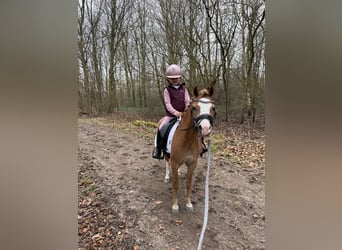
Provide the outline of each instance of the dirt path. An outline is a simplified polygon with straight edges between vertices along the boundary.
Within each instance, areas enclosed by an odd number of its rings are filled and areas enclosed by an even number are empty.
[[[185,212],[185,180],[186,166],[181,167],[180,186],[180,213],[176,216],[171,214],[172,187],[170,182],[164,184],[165,162],[152,159],[151,154],[153,146],[151,141],[139,138],[107,126],[103,126],[93,123],[90,119],[80,123],[78,128],[79,146],[79,249],[180,249],[188,250],[197,249],[198,242],[203,220],[205,175],[207,164],[207,158],[201,158],[198,165],[193,178],[193,186],[192,199],[194,207],[194,213]],[[265,249],[265,239],[264,232],[265,222],[264,207],[265,203],[264,186],[265,177],[263,168],[251,168],[234,165],[223,159],[212,157],[211,162],[209,215],[207,228],[204,239],[203,249]]]

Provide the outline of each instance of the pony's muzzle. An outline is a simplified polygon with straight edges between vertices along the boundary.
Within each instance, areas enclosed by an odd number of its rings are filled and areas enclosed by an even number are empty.
[[[206,119],[203,119],[200,123],[201,130],[201,134],[204,138],[204,136],[209,136],[212,130],[212,127],[210,121]]]

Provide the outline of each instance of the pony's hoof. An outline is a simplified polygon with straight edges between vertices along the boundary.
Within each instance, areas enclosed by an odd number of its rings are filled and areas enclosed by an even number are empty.
[[[179,212],[179,207],[178,206],[176,207],[172,206],[172,213],[174,214],[178,214]]]
[[[164,182],[167,183],[169,182],[169,178],[164,178]]]
[[[192,205],[190,206],[186,205],[186,211],[189,212],[193,212],[194,210]]]

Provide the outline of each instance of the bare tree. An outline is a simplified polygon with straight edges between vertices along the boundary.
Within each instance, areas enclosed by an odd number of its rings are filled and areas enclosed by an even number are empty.
[[[89,77],[88,60],[87,45],[89,38],[85,31],[85,0],[80,1],[78,4],[78,49],[78,58],[80,62],[80,69],[83,74],[79,79],[79,98],[81,98],[80,105],[81,105],[80,109],[87,114],[91,114],[91,91]]]
[[[81,110],[90,114],[97,112],[113,112],[123,106],[150,108],[162,103],[162,91],[166,82],[164,73],[168,65],[174,63],[182,65],[184,73],[184,78],[191,90],[195,85],[200,87],[209,85],[214,86],[221,90],[216,92],[219,100],[218,105],[224,109],[223,115],[226,121],[231,114],[237,110],[241,116],[242,123],[245,113],[251,114],[254,121],[256,110],[263,107],[263,99],[265,63],[264,55],[265,47],[264,28],[265,20],[264,0],[204,0],[200,1],[192,0],[187,1],[179,0],[170,1],[164,0],[141,1],[123,0],[79,0],[78,14],[79,78],[79,105]]]
[[[233,49],[236,28],[237,26],[236,20],[233,18],[226,22],[226,14],[229,10],[229,5],[225,5],[221,6],[221,2],[219,0],[215,1],[203,0],[202,1],[203,5],[204,5],[207,17],[208,18],[210,27],[220,48],[220,64],[222,80],[224,88],[225,94],[225,121],[229,120],[228,119],[229,91],[229,77],[228,77],[230,65],[233,54]]]
[[[165,41],[167,46],[167,55],[166,60],[168,64],[180,64],[182,57],[182,50],[181,41],[182,37],[180,36],[179,29],[180,25],[181,27],[181,22],[178,17],[178,10],[177,5],[179,4],[179,0],[172,1],[164,0],[159,0],[161,15],[162,19],[158,20],[161,28],[165,35],[166,39]]]
[[[242,63],[243,73],[242,77],[243,95],[243,104],[241,114],[241,123],[245,122],[244,121],[244,116],[247,112],[249,118],[253,116],[253,121],[255,121],[255,117],[257,102],[256,104],[257,99],[256,96],[257,92],[258,74],[259,66],[261,58],[255,57],[256,51],[260,42],[258,39],[258,32],[262,27],[265,16],[264,1],[252,0],[246,2],[243,0],[241,6],[241,20],[242,42],[243,51],[242,56]],[[261,43],[265,42],[262,38]],[[263,38],[263,33],[261,35]]]
[[[107,0],[105,4],[106,8],[107,18],[107,35],[109,55],[108,84],[108,106],[107,111],[112,112],[114,111],[114,108],[118,108],[119,103],[117,97],[117,83],[115,77],[115,68],[117,64],[117,60],[115,60],[118,54],[121,42],[124,37],[125,24],[127,24],[127,20],[129,16],[133,1],[125,0],[118,1],[116,0]]]
[[[93,98],[92,104],[93,102],[98,113],[103,111],[103,84],[101,68],[102,63],[101,58],[101,49],[99,46],[98,40],[101,39],[99,31],[99,25],[100,19],[102,15],[102,1],[97,2],[92,0],[88,4],[88,19],[90,27],[91,52],[92,68],[94,72],[93,76],[93,81],[94,83],[92,92],[95,94],[91,97]]]
[[[131,47],[128,34],[125,34],[125,39],[123,39],[122,44],[123,61],[125,74],[126,84],[126,96],[128,100],[128,105],[132,105],[134,107],[137,105],[136,100],[135,85],[133,77],[133,68],[132,63],[134,54],[130,48]]]

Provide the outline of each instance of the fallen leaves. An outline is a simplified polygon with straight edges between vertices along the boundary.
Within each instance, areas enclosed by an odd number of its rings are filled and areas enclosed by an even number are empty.
[[[96,234],[92,236],[92,240],[97,241],[104,239],[103,238],[100,234]]]
[[[229,157],[232,161],[232,162],[250,167],[264,166],[265,162],[265,143],[260,141],[253,140],[249,141],[244,140],[240,140],[240,141],[227,145],[226,149],[222,152],[225,156]]]
[[[183,222],[181,219],[176,219],[175,221],[176,225],[180,225],[184,223]]]
[[[90,198],[86,198],[86,199],[82,201],[80,205],[81,207],[85,207],[89,206],[92,202],[92,199]]]
[[[134,221],[127,221],[125,217],[121,216],[108,205],[108,202],[102,202],[105,200],[109,199],[98,187],[102,181],[99,176],[94,175],[94,172],[90,173],[91,170],[81,163],[79,169],[79,185],[78,222],[79,249],[120,249],[124,245],[130,244],[130,249],[133,249],[135,241],[129,233],[130,228],[134,227]],[[90,159],[81,158],[80,161],[86,161],[88,162],[87,166],[92,166],[93,164],[92,160]],[[92,185],[97,190],[96,193],[88,188]],[[107,194],[109,198],[111,194]]]
[[[163,224],[159,224],[159,231],[161,232],[165,230],[165,226]]]

